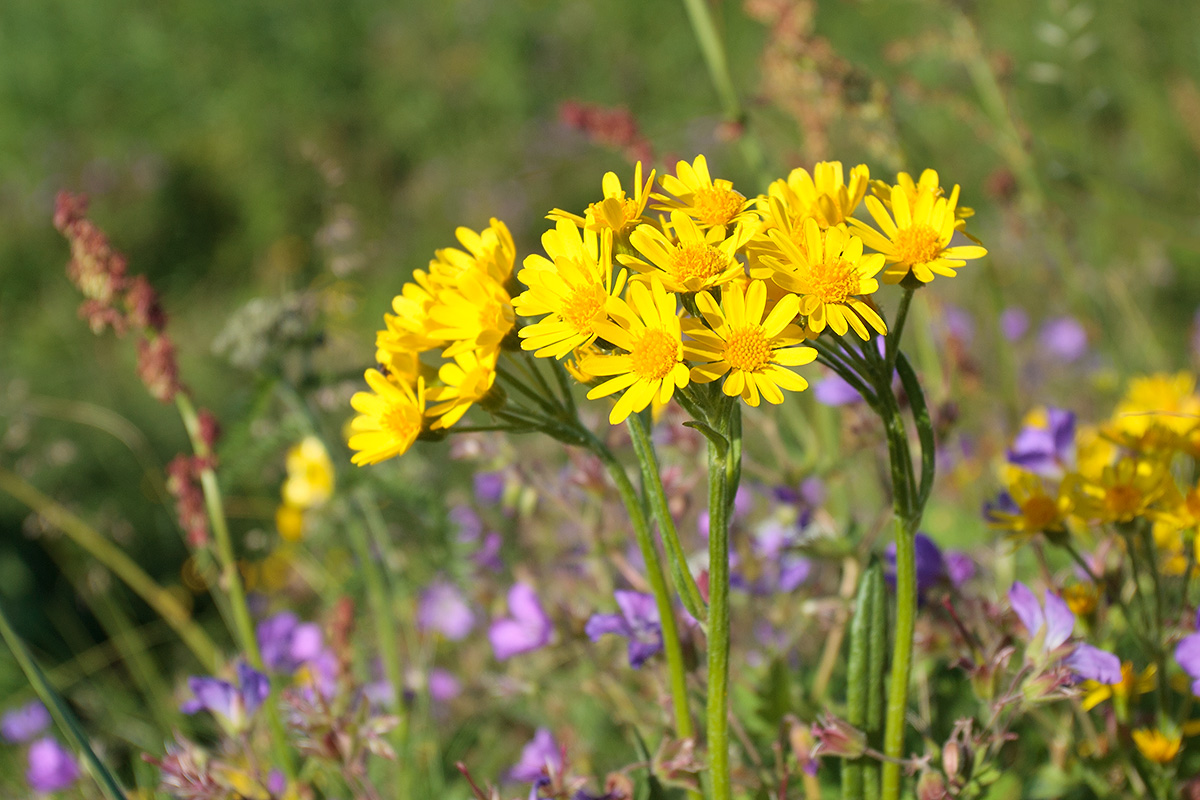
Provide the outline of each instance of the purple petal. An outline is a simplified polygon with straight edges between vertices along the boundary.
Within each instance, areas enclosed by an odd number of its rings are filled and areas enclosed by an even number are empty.
[[[319,625],[315,623],[304,623],[297,626],[293,634],[290,649],[290,658],[299,665],[312,660],[319,655],[323,647],[323,635]]]
[[[1018,307],[1008,307],[1001,313],[999,323],[1003,335],[1008,341],[1013,342],[1023,337],[1029,328],[1029,317],[1026,311]]]
[[[848,405],[862,402],[862,396],[857,390],[841,377],[836,375],[832,375],[815,383],[812,387],[813,396],[819,402],[828,406],[837,406]]]
[[[268,774],[266,785],[268,792],[273,796],[282,796],[287,788],[287,781],[283,772],[277,769],[272,769]]]
[[[240,692],[244,710],[247,717],[252,716],[255,712],[270,695],[270,682],[266,675],[258,671],[244,662],[238,664],[237,670],[241,688]]]
[[[595,614],[590,617],[585,626],[585,633],[592,642],[596,642],[603,636],[607,634],[615,634],[629,637],[632,633],[623,615],[619,614]]]
[[[446,670],[435,667],[429,674],[428,685],[430,696],[435,702],[447,702],[458,696],[461,692],[461,684],[453,674]]]
[[[262,620],[256,628],[256,636],[264,664],[267,669],[277,672],[293,672],[297,665],[291,658],[290,654],[292,637],[299,621],[295,614],[288,610]]]
[[[1052,651],[1067,641],[1073,631],[1075,623],[1075,616],[1065,601],[1057,595],[1047,590],[1044,594],[1044,613],[1046,628],[1044,647],[1047,652]]]
[[[1069,363],[1077,360],[1087,352],[1088,344],[1086,331],[1078,321],[1068,315],[1050,320],[1043,326],[1039,335],[1040,343],[1045,351],[1059,360]]]
[[[1051,472],[1059,466],[1057,461],[1053,433],[1045,428],[1029,426],[1022,429],[1015,438],[1012,447],[1007,452],[1007,461],[1039,475]]]
[[[522,782],[534,782],[546,774],[547,768],[558,773],[562,767],[562,759],[560,750],[549,729],[540,727],[531,741],[524,746],[519,762],[510,770],[509,776],[514,780]]]
[[[636,637],[629,640],[627,651],[630,666],[635,669],[640,668],[646,660],[662,650],[663,644],[661,634],[656,632],[655,637]]]
[[[1076,419],[1075,414],[1067,410],[1052,407],[1047,409],[1048,426],[1053,438],[1055,455],[1060,462],[1067,462],[1075,442]]]
[[[1196,679],[1200,679],[1200,633],[1194,633],[1182,639],[1178,644],[1175,651],[1175,657],[1177,661],[1187,674]]]
[[[1086,644],[1080,644],[1066,660],[1066,665],[1074,672],[1081,677],[1105,684],[1118,684],[1122,679],[1120,660],[1115,655]]]
[[[6,712],[0,720],[0,736],[11,743],[22,743],[32,739],[46,729],[51,724],[51,718],[47,710],[41,702],[35,700],[23,706]]]
[[[1025,627],[1030,637],[1036,636],[1043,626],[1045,622],[1042,610],[1033,592],[1024,584],[1020,582],[1015,582],[1009,592],[1009,599],[1014,611]]]
[[[510,614],[515,619],[531,626],[544,627],[550,623],[534,588],[524,583],[517,583],[510,589],[507,597]]]
[[[648,624],[658,626],[660,622],[660,617],[655,599],[652,595],[626,590],[616,590],[614,596],[623,616],[632,628],[643,627]]]
[[[489,639],[497,660],[504,660],[516,655],[538,649],[547,643],[548,637],[543,630],[527,626],[513,619],[501,619],[492,623],[489,629]]]
[[[80,776],[80,771],[73,755],[50,736],[38,740],[31,745],[28,754],[28,767],[26,777],[31,787],[37,792],[55,792],[63,790],[72,785]]]
[[[471,507],[464,505],[456,505],[449,510],[448,515],[450,521],[457,529],[457,536],[460,541],[474,541],[479,539],[483,532],[483,523],[479,516]]]
[[[811,571],[811,562],[806,558],[793,554],[785,554],[780,561],[779,584],[779,591],[783,593],[789,593],[800,587],[807,579]]]
[[[236,689],[231,683],[212,677],[201,677],[193,676],[188,679],[188,685],[195,699],[186,703],[180,709],[185,713],[191,714],[203,710],[217,714],[228,720],[234,720],[236,712],[234,703],[238,693]]]
[[[948,551],[945,555],[947,572],[953,586],[960,587],[976,575],[976,566],[974,561],[965,553],[958,551]]]
[[[417,613],[417,625],[420,630],[439,632],[451,641],[458,641],[463,639],[470,633],[475,621],[474,615],[464,596],[454,585],[438,579],[430,584],[422,594],[419,603]]]
[[[506,483],[506,477],[504,471],[478,472],[474,478],[474,493],[477,500],[481,503],[487,505],[493,505],[500,502],[503,496]]]

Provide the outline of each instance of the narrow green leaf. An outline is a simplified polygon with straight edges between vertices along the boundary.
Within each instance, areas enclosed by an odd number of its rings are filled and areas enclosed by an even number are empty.
[[[921,477],[915,510],[923,509],[932,491],[935,471],[935,446],[933,424],[920,383],[911,365],[902,351],[897,353],[896,368],[909,401],[916,426],[921,447]]]

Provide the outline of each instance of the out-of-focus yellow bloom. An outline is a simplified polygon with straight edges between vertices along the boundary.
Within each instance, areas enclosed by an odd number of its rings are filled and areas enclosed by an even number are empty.
[[[1061,591],[1061,596],[1075,616],[1088,616],[1096,609],[1099,598],[1099,589],[1094,583],[1076,583],[1066,587]]]
[[[1181,749],[1182,736],[1178,734],[1168,735],[1156,729],[1143,728],[1132,731],[1131,735],[1139,751],[1146,759],[1159,764],[1165,764],[1173,760]]]
[[[691,368],[691,381],[707,383],[727,375],[722,388],[726,396],[740,396],[749,405],[758,407],[761,397],[773,404],[783,403],[782,389],[801,392],[809,386],[806,380],[788,368],[812,363],[818,352],[812,347],[796,346],[802,339],[802,332],[792,324],[800,302],[795,295],[786,295],[765,318],[767,290],[763,281],[752,281],[746,293],[737,282],[726,285],[722,292],[720,306],[708,292],[697,295],[697,303],[708,325],[690,317],[685,323],[689,340],[684,346],[685,357],[696,365]]]
[[[664,405],[672,398],[675,390],[689,384],[689,370],[684,361],[681,328],[675,295],[667,292],[657,277],[651,277],[649,288],[642,282],[631,284],[628,302],[618,297],[611,298],[608,305],[610,319],[598,327],[599,335],[625,352],[621,354],[593,356],[584,360],[581,368],[585,373],[609,379],[589,391],[587,397],[594,400],[624,390],[610,413],[610,424],[619,424],[631,414],[643,411],[655,398]]]
[[[1097,427],[1092,425],[1079,425],[1076,431],[1076,466],[1078,474],[1085,480],[1098,480],[1105,468],[1113,464],[1119,455],[1118,449],[1111,439],[1103,435]]]
[[[358,392],[351,399],[351,404],[360,414],[351,421],[352,434],[347,445],[356,451],[351,461],[356,465],[374,464],[406,452],[423,429],[425,410],[425,394],[424,381],[419,379],[415,390],[407,384],[391,380],[378,371],[373,369],[366,372],[365,377],[373,392]]]
[[[822,229],[844,223],[849,219],[865,196],[869,183],[869,168],[865,165],[858,165],[850,170],[848,184],[845,179],[842,162],[817,162],[811,175],[803,167],[792,170],[787,179],[775,180],[768,189],[768,200],[778,200],[792,226],[799,229],[807,218],[815,220]]]
[[[282,494],[284,502],[288,505],[301,509],[315,508],[325,504],[331,496],[334,488],[334,472],[331,460],[322,442],[318,437],[310,435],[289,449],[286,458],[287,477],[283,485]]]
[[[827,325],[838,335],[844,335],[850,327],[865,341],[870,337],[864,321],[880,334],[886,334],[886,325],[877,312],[860,298],[878,291],[879,284],[875,277],[884,266],[884,257],[879,254],[863,255],[863,241],[848,231],[843,224],[821,230],[816,220],[810,218],[804,222],[805,245],[801,248],[777,230],[769,234],[784,256],[778,260],[767,256],[762,260],[773,268],[772,280],[780,286],[801,296],[799,312],[807,318],[807,331],[813,335],[820,334]]]
[[[736,255],[737,251],[749,240],[751,229],[740,225],[727,237],[722,226],[703,231],[691,217],[681,211],[673,211],[670,222],[678,241],[672,241],[657,227],[646,224],[639,225],[630,236],[630,243],[642,257],[620,254],[617,260],[634,271],[657,276],[668,291],[683,293],[694,293],[727,283],[745,272]]]
[[[1041,532],[1066,533],[1066,521],[1074,509],[1074,502],[1070,488],[1070,481],[1056,482],[1015,467],[1008,467],[1007,472],[1007,492],[1010,502],[989,506],[987,516],[991,526],[1025,536],[1031,536]]]
[[[1115,408],[1111,422],[1106,428],[1106,432],[1119,442],[1145,453],[1163,450],[1182,450],[1194,455],[1200,454],[1200,397],[1196,393],[1196,377],[1186,372],[1180,372],[1173,375],[1162,373],[1132,379],[1125,395]]]
[[[1154,690],[1157,684],[1156,667],[1152,663],[1139,675],[1135,673],[1133,666],[1130,662],[1123,662],[1121,669],[1121,680],[1114,684],[1103,684],[1090,680],[1085,680],[1083,686],[1085,694],[1080,706],[1086,711],[1111,698],[1118,704],[1118,712],[1123,715],[1127,710],[1128,700],[1133,697],[1146,694]]]
[[[735,190],[729,180],[711,178],[705,157],[699,154],[691,165],[682,160],[677,163],[675,175],[665,174],[660,181],[666,191],[674,195],[675,199],[659,193],[651,196],[660,203],[654,208],[671,212],[679,211],[694,219],[703,229],[724,228],[742,223],[757,223],[759,215],[753,210],[754,203]]]
[[[642,220],[656,173],[652,169],[649,176],[643,184],[642,178],[643,172],[641,161],[636,164],[633,185],[634,197],[628,197],[621,184],[619,177],[613,172],[605,173],[602,182],[603,200],[590,204],[583,217],[556,208],[548,214],[547,218],[556,221],[567,221],[578,227],[595,232],[610,231],[615,237],[624,237]]]
[[[1160,461],[1125,457],[1112,466],[1103,467],[1099,477],[1094,480],[1078,481],[1075,485],[1078,495],[1076,504],[1078,513],[1084,517],[1102,522],[1130,522],[1136,517],[1150,513],[1153,507],[1171,487],[1170,473]]]
[[[302,509],[284,503],[277,507],[275,517],[276,527],[280,535],[284,540],[294,542],[302,539],[305,527],[305,515]]]
[[[497,352],[466,351],[454,355],[454,362],[443,364],[439,371],[439,379],[443,385],[431,387],[427,394],[429,401],[438,404],[429,408],[427,415],[438,418],[430,427],[435,430],[448,428],[456,423],[473,404],[483,402],[493,388],[496,377]]]
[[[953,278],[966,261],[981,258],[988,252],[978,245],[949,246],[955,230],[955,210],[948,199],[925,192],[919,193],[915,204],[911,203],[904,188],[896,185],[891,192],[891,214],[875,196],[866,198],[866,206],[882,233],[857,219],[850,219],[849,223],[868,246],[884,255],[889,266],[884,269],[883,283],[898,283],[911,273],[920,283],[929,283],[937,274]]]

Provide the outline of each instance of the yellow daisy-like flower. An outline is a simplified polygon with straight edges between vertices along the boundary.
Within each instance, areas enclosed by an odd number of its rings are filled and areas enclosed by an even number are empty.
[[[1181,734],[1168,735],[1156,729],[1143,728],[1132,731],[1131,736],[1140,753],[1149,761],[1160,764],[1167,764],[1176,757],[1181,747],[1182,739]]]
[[[689,340],[685,345],[685,357],[694,363],[690,378],[697,383],[707,383],[727,375],[722,388],[726,396],[740,396],[749,406],[758,406],[762,397],[772,404],[781,404],[784,398],[781,390],[802,391],[809,385],[805,379],[788,368],[810,363],[818,356],[814,347],[796,346],[802,339],[802,331],[792,324],[799,306],[799,299],[794,295],[785,295],[765,317],[767,293],[764,281],[752,281],[745,293],[737,282],[729,284],[722,290],[720,306],[708,292],[697,296],[697,303],[709,327],[699,320],[689,319],[685,324]]]
[[[1128,709],[1128,701],[1133,697],[1146,694],[1154,690],[1157,684],[1156,665],[1150,664],[1139,676],[1134,670],[1133,665],[1129,662],[1123,662],[1121,669],[1121,680],[1114,684],[1104,684],[1091,680],[1084,680],[1083,685],[1085,694],[1081,704],[1084,711],[1090,710],[1106,700],[1113,699],[1120,716],[1124,716]]]
[[[664,189],[673,195],[675,199],[659,193],[651,196],[660,203],[654,208],[667,211],[681,211],[692,218],[704,228],[723,228],[743,222],[757,222],[758,216],[754,209],[755,203],[736,191],[730,181],[711,178],[705,156],[699,154],[691,165],[682,160],[677,163],[675,175],[664,175],[660,181]]]
[[[736,257],[737,250],[748,241],[751,232],[746,226],[738,226],[729,236],[725,236],[724,228],[716,227],[704,232],[691,217],[681,211],[672,211],[670,220],[678,241],[673,241],[654,225],[640,224],[630,236],[630,243],[643,256],[618,255],[618,262],[640,273],[650,273],[660,278],[668,291],[683,293],[694,293],[718,286],[744,274],[743,266]]]
[[[926,193],[936,197],[948,197],[948,201],[956,219],[956,230],[964,231],[965,220],[974,215],[974,209],[967,207],[959,207],[957,203],[961,187],[956,184],[948,195],[941,185],[938,173],[932,169],[924,169],[918,181],[914,181],[910,173],[902,172],[897,174],[896,186],[902,189],[908,197],[911,208],[915,206],[920,195]],[[892,186],[884,180],[871,181],[871,192],[890,210]]]
[[[649,288],[642,282],[631,284],[628,302],[616,296],[609,300],[608,309],[611,319],[598,325],[599,336],[626,352],[615,355],[601,355],[585,358],[581,366],[586,374],[610,379],[588,391],[587,399],[597,399],[624,390],[610,413],[610,424],[619,424],[631,414],[641,412],[654,400],[664,404],[672,398],[675,390],[689,384],[689,370],[684,361],[681,327],[675,296],[665,290],[657,277],[651,277]]]
[[[1104,467],[1098,479],[1077,482],[1076,487],[1079,497],[1077,504],[1080,515],[1101,522],[1128,522],[1151,511],[1153,507],[1173,485],[1166,465],[1159,461],[1125,457],[1113,465]]]
[[[497,351],[502,341],[515,325],[515,315],[510,296],[501,284],[481,272],[471,280],[462,280],[457,288],[441,290],[434,305],[429,311],[429,334],[453,342],[441,354],[449,359],[470,350]]]
[[[431,387],[428,392],[429,401],[438,404],[429,408],[428,415],[439,418],[429,427],[433,430],[446,429],[455,424],[473,404],[483,402],[495,383],[498,351],[484,352],[468,350],[455,354],[453,362],[443,364],[439,370],[438,377],[442,385]]]
[[[989,522],[993,527],[1022,536],[1032,536],[1041,532],[1062,533],[1066,532],[1066,522],[1075,507],[1069,480],[1059,484],[1032,473],[1013,467],[1008,472],[1007,491],[1000,501],[987,507],[986,514]]]
[[[884,270],[883,282],[891,284],[898,283],[911,273],[920,282],[929,283],[936,274],[953,278],[966,261],[983,257],[987,252],[985,248],[975,245],[950,247],[949,243],[955,231],[955,215],[946,198],[936,198],[930,193],[920,193],[915,205],[911,205],[904,189],[898,186],[891,191],[891,214],[875,196],[866,198],[866,207],[883,233],[856,219],[850,219],[849,223],[868,246],[884,255],[889,266]]]
[[[1099,589],[1094,583],[1075,583],[1067,586],[1061,591],[1061,596],[1075,616],[1088,616],[1096,609],[1099,599]]]
[[[301,509],[316,508],[326,503],[331,496],[334,488],[334,473],[332,461],[319,437],[310,435],[288,450],[286,457],[287,477],[282,488],[282,497],[286,504]]]
[[[300,541],[303,537],[305,525],[305,515],[303,510],[283,503],[277,507],[275,517],[276,526],[281,538],[290,542]]]
[[[465,276],[477,269],[499,284],[503,284],[511,274],[515,259],[515,244],[507,227],[502,221],[492,218],[489,227],[479,232],[463,227],[456,228],[456,237],[467,252],[452,247],[438,250],[429,266],[429,279],[438,289],[457,287]]]
[[[623,189],[619,177],[613,172],[607,172],[602,179],[603,200],[590,204],[582,217],[556,208],[548,214],[547,218],[556,221],[566,220],[581,228],[597,232],[608,230],[618,237],[625,235],[637,225],[642,218],[650,196],[656,173],[652,169],[644,184],[642,180],[643,171],[641,161],[636,164],[633,184],[634,195],[631,199]]]
[[[880,334],[886,334],[886,325],[875,309],[859,298],[876,292],[880,286],[874,276],[884,267],[884,257],[879,254],[863,255],[863,241],[840,225],[821,230],[816,220],[809,218],[804,223],[805,246],[801,248],[778,231],[771,231],[771,237],[784,257],[780,260],[768,257],[763,260],[774,268],[772,279],[781,287],[801,295],[799,312],[807,318],[807,331],[813,335],[820,334],[827,325],[838,335],[844,335],[850,327],[865,341],[870,336],[863,320]]]
[[[378,371],[373,369],[366,372],[365,377],[373,392],[358,392],[351,399],[351,405],[361,414],[351,421],[351,434],[347,446],[356,451],[351,462],[357,465],[374,464],[406,452],[421,432],[425,414],[425,390],[423,381],[419,380],[415,390],[406,384],[390,380]]]
[[[1111,422],[1106,428],[1106,432],[1123,444],[1145,452],[1165,450],[1183,450],[1191,454],[1200,454],[1200,397],[1196,393],[1196,377],[1186,372],[1173,374],[1161,373],[1132,379],[1125,395],[1115,408]]]
[[[769,200],[777,199],[786,211],[786,219],[798,229],[806,219],[813,219],[823,228],[842,224],[849,219],[865,196],[869,183],[869,168],[865,165],[858,165],[850,170],[849,183],[846,182],[842,162],[817,162],[811,174],[803,168],[793,169],[786,179],[776,180],[768,189]]]
[[[587,231],[582,235],[570,221],[559,219],[555,229],[543,235],[543,243],[553,262],[539,255],[529,255],[517,278],[529,288],[513,300],[515,312],[525,317],[547,315],[542,320],[519,331],[522,349],[535,351],[535,356],[561,358],[576,349],[590,344],[596,337],[596,325],[608,319],[606,307],[609,296],[620,295],[625,283],[625,270],[618,270],[614,280],[611,255],[612,233]]]
[[[445,343],[444,339],[431,335],[429,313],[436,303],[435,293],[437,289],[429,284],[429,276],[418,270],[416,276],[417,282],[404,283],[400,295],[395,296],[392,302],[392,308],[395,314],[384,314],[385,329],[377,333],[377,348],[394,353],[406,353],[418,354],[439,347]]]

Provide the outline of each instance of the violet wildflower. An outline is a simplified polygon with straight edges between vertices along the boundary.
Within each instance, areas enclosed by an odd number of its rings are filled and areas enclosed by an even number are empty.
[[[443,580],[435,580],[422,592],[418,606],[416,620],[418,628],[423,631],[432,631],[440,633],[452,642],[464,639],[470,632],[474,625],[475,619],[473,612],[461,592],[452,584]]]
[[[1046,321],[1039,334],[1039,342],[1045,351],[1058,360],[1069,363],[1078,360],[1088,351],[1088,340],[1086,331],[1077,320],[1069,316],[1063,316]]]
[[[819,477],[811,476],[801,481],[798,488],[787,485],[776,486],[773,491],[774,499],[781,503],[793,506],[797,511],[797,525],[802,529],[808,526],[811,520],[813,513],[825,503],[827,492],[824,482]]]
[[[436,702],[447,702],[461,695],[461,684],[457,678],[447,670],[439,668],[435,668],[430,671],[428,678],[428,688],[430,696]]]
[[[502,470],[475,473],[473,484],[475,497],[478,502],[485,505],[494,505],[500,502],[503,497],[506,485],[506,476]]]
[[[1046,408],[1047,426],[1026,426],[1017,435],[1007,454],[1007,461],[1030,472],[1049,477],[1057,477],[1073,465],[1073,449],[1075,440],[1076,418],[1072,412],[1057,408]]]
[[[42,732],[50,725],[51,719],[47,710],[41,702],[35,700],[23,706],[8,711],[0,719],[0,736],[11,743],[21,743],[31,740]]]
[[[1075,625],[1075,616],[1063,599],[1050,591],[1045,591],[1040,604],[1032,591],[1023,583],[1015,582],[1009,592],[1009,598],[1013,609],[1031,637],[1029,649],[1032,653],[1050,655],[1068,643]],[[1085,643],[1080,643],[1063,660],[1064,664],[1079,677],[1105,684],[1113,684],[1121,681],[1121,662],[1116,656]]]
[[[918,532],[915,538],[916,580],[918,594],[924,594],[948,576],[945,559],[935,542],[926,534]],[[889,544],[884,553],[884,568],[886,581],[894,588],[896,577],[896,546],[894,542]]]
[[[856,404],[863,401],[861,394],[850,384],[838,375],[831,375],[812,384],[812,392],[815,399],[821,404],[833,407]]]
[[[519,762],[510,769],[509,775],[513,780],[525,783],[533,783],[551,773],[559,773],[563,765],[562,753],[550,730],[546,728],[539,728],[531,741],[524,746]]]
[[[263,620],[256,628],[256,636],[265,667],[270,671],[291,674],[303,664],[318,657],[323,648],[323,636],[319,625],[312,623],[301,623],[294,613],[285,611]]]
[[[45,737],[34,742],[30,747],[28,754],[28,766],[26,777],[30,787],[39,792],[56,792],[68,788],[80,777],[80,769],[73,755],[52,737]]]
[[[203,711],[209,711],[222,719],[235,730],[241,730],[246,727],[250,719],[270,694],[270,684],[266,676],[243,662],[237,665],[238,685],[213,677],[190,677],[187,684],[195,697],[181,705],[182,713],[193,714]]]
[[[448,515],[449,520],[456,530],[457,537],[460,541],[469,542],[478,540],[483,532],[483,522],[477,513],[471,507],[464,505],[456,505],[449,510]]]
[[[975,562],[966,553],[959,551],[946,551],[945,556],[946,571],[952,585],[957,589],[975,576],[977,570]]]
[[[945,330],[948,336],[956,340],[964,347],[970,347],[974,339],[975,327],[973,318],[967,310],[961,307],[948,304],[943,308],[943,322]]]
[[[507,599],[510,617],[495,620],[489,628],[489,637],[495,656],[499,660],[504,660],[513,656],[538,649],[549,643],[553,633],[552,622],[545,612],[533,587],[523,583],[516,583],[509,591]]]
[[[1008,342],[1014,342],[1022,338],[1028,331],[1030,324],[1028,313],[1024,309],[1017,307],[1008,307],[1002,311],[999,321],[1002,334]]]
[[[1192,680],[1192,691],[1194,695],[1200,696],[1200,631],[1184,637],[1178,644],[1175,650],[1175,658],[1184,671]],[[1200,613],[1197,613],[1196,627],[1200,630]]]
[[[484,538],[479,548],[471,557],[472,561],[480,568],[496,572],[500,571],[503,567],[503,563],[499,556],[503,540],[498,532],[489,532]]]
[[[607,634],[615,634],[628,638],[628,658],[631,667],[637,669],[649,658],[660,651],[663,645],[660,616],[653,596],[633,591],[619,590],[613,592],[619,608],[618,614],[595,614],[587,621],[585,632],[594,643]]]

